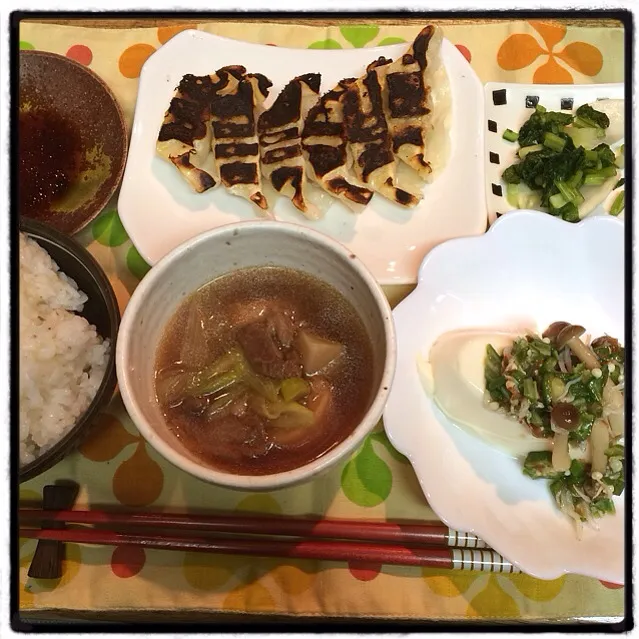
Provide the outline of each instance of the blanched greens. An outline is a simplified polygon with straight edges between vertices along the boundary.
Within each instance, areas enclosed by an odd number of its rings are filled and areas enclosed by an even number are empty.
[[[616,176],[619,162],[611,148],[602,141],[610,124],[608,116],[586,104],[579,107],[574,115],[562,112],[549,112],[540,104],[516,134],[508,129],[503,137],[520,145],[518,156],[520,161],[506,168],[501,177],[507,185],[507,198],[510,204],[518,208],[541,208],[567,221],[576,222],[580,219],[579,207],[586,201],[581,188],[585,186],[600,186]]]
[[[620,495],[624,488],[623,401],[624,375],[624,350],[615,338],[602,336],[589,344],[579,339],[585,328],[557,321],[540,336],[530,334],[517,339],[500,354],[489,344],[486,349],[485,366],[486,398],[498,409],[527,426],[536,437],[553,439],[553,451],[531,451],[524,461],[523,472],[531,478],[551,480],[550,489],[560,509],[580,524],[615,511],[612,495]],[[578,454],[579,459],[571,459],[571,446]]]

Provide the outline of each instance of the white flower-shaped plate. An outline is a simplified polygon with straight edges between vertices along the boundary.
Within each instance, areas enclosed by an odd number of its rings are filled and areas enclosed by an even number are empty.
[[[593,217],[574,225],[533,211],[520,211],[501,217],[484,236],[451,240],[432,250],[420,266],[417,288],[394,311],[398,344],[396,375],[384,415],[385,429],[392,444],[410,460],[431,508],[451,528],[474,533],[526,573],[544,579],[554,579],[565,573],[577,573],[617,583],[624,582],[624,495],[615,498],[616,515],[600,518],[598,532],[585,526],[582,540],[577,539],[573,523],[556,509],[546,481],[529,479],[522,474],[521,463],[452,424],[424,392],[417,369],[417,354],[427,355],[437,337],[450,330],[473,327],[510,328],[531,324],[541,330],[554,321],[561,320],[583,325],[592,336],[608,333],[624,341],[624,224],[613,217]]]
[[[371,61],[383,56],[394,58],[405,52],[408,43],[365,49],[322,50],[314,49],[290,49],[243,42],[189,29],[175,36],[148,59],[141,72],[128,158],[118,203],[120,218],[130,237],[144,259],[152,265],[181,243],[203,232],[233,222],[256,219],[255,206],[220,189],[200,194],[193,192],[175,169],[156,154],[157,135],[172,95],[184,74],[208,74],[225,65],[241,64],[252,72],[265,74],[274,83],[265,105],[269,107],[285,84],[295,76],[310,72],[321,72],[323,92],[329,90],[341,79],[360,75]],[[337,201],[321,220],[313,222],[305,219],[285,197],[279,197],[273,211],[277,219],[312,227],[329,235],[351,249],[383,284],[414,283],[422,257],[436,245],[451,238],[485,233],[487,227],[482,156],[483,152],[483,95],[481,83],[466,60],[451,42],[444,38],[440,54],[449,80],[452,111],[450,126],[450,158],[436,181],[424,187],[424,199],[412,210],[405,210],[377,195],[360,215],[353,214]]]

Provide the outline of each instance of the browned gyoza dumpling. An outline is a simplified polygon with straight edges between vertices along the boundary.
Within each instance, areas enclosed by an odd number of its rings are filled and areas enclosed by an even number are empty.
[[[321,78],[320,74],[310,73],[295,78],[286,85],[270,108],[261,115],[258,121],[261,166],[264,177],[269,180],[276,191],[291,199],[296,208],[310,219],[317,219],[320,215],[319,210],[308,201],[308,184],[306,167],[302,153],[301,136],[304,120],[311,106],[317,102]]]
[[[428,159],[427,139],[432,127],[431,118],[432,108],[431,89],[427,81],[429,66],[429,59],[441,45],[441,31],[430,25],[422,29],[406,53],[394,61],[382,58],[373,64],[377,72],[382,89],[384,111],[392,142],[393,151],[399,159],[416,171],[422,179],[427,179],[433,170]]]
[[[248,74],[243,76],[235,86],[217,94],[211,102],[211,121],[213,136],[213,148],[216,166],[219,173],[221,182],[231,193],[247,199],[255,204],[263,211],[268,210],[268,202],[262,191],[262,184],[259,160],[259,147],[257,131],[257,120],[263,109],[263,103],[273,83],[261,74]]]
[[[369,66],[365,75],[357,79],[344,82],[346,90],[340,98],[343,110],[346,137],[352,157],[352,168],[357,178],[372,190],[401,205],[409,207],[415,206],[421,198],[398,187],[396,183],[396,159],[393,153],[391,139],[384,113],[382,91],[378,72],[385,67],[374,63]]]
[[[217,172],[211,147],[210,104],[215,91],[217,78],[210,76],[196,76],[189,74],[183,77],[167,110],[159,133],[156,148],[158,154],[176,166],[182,175],[196,192],[202,192],[214,187],[218,180]]]
[[[306,118],[302,134],[302,146],[307,163],[309,176],[328,193],[337,198],[355,212],[361,212],[373,197],[373,192],[362,183],[350,169],[352,161],[347,144],[344,122],[343,108],[340,99],[346,89],[343,80],[332,90],[325,94],[315,106],[311,108]]]

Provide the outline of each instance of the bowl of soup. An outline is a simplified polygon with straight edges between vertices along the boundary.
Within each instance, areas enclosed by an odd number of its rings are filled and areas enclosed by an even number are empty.
[[[126,408],[145,440],[171,463],[194,476],[219,485],[244,490],[271,490],[306,481],[331,467],[354,451],[378,422],[385,406],[395,369],[395,336],[390,306],[378,283],[358,258],[338,242],[318,232],[294,224],[258,221],[228,225],[195,237],[173,250],[152,268],[133,293],[124,314],[116,348],[116,365],[119,385]]]

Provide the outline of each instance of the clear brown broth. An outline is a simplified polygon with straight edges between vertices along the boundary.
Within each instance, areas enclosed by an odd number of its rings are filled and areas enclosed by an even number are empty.
[[[231,433],[204,418],[189,414],[181,406],[173,407],[159,401],[168,426],[185,447],[209,466],[230,473],[246,475],[261,475],[282,472],[303,466],[324,454],[346,438],[363,418],[373,396],[373,352],[370,340],[362,321],[352,304],[337,290],[314,277],[293,269],[269,266],[239,270],[216,279],[198,290],[181,304],[167,324],[156,354],[155,368],[156,373],[179,362],[186,321],[191,303],[198,302],[204,312],[206,337],[202,345],[203,352],[197,354],[198,365],[212,362],[235,345],[235,329],[255,318],[261,309],[275,305],[293,317],[295,324],[324,338],[340,342],[344,347],[342,355],[323,374],[331,387],[331,400],[329,408],[318,422],[306,428],[303,436],[290,443],[271,443],[267,452],[255,456],[235,455],[234,446],[239,445],[237,432]],[[181,362],[188,368],[191,362]]]

